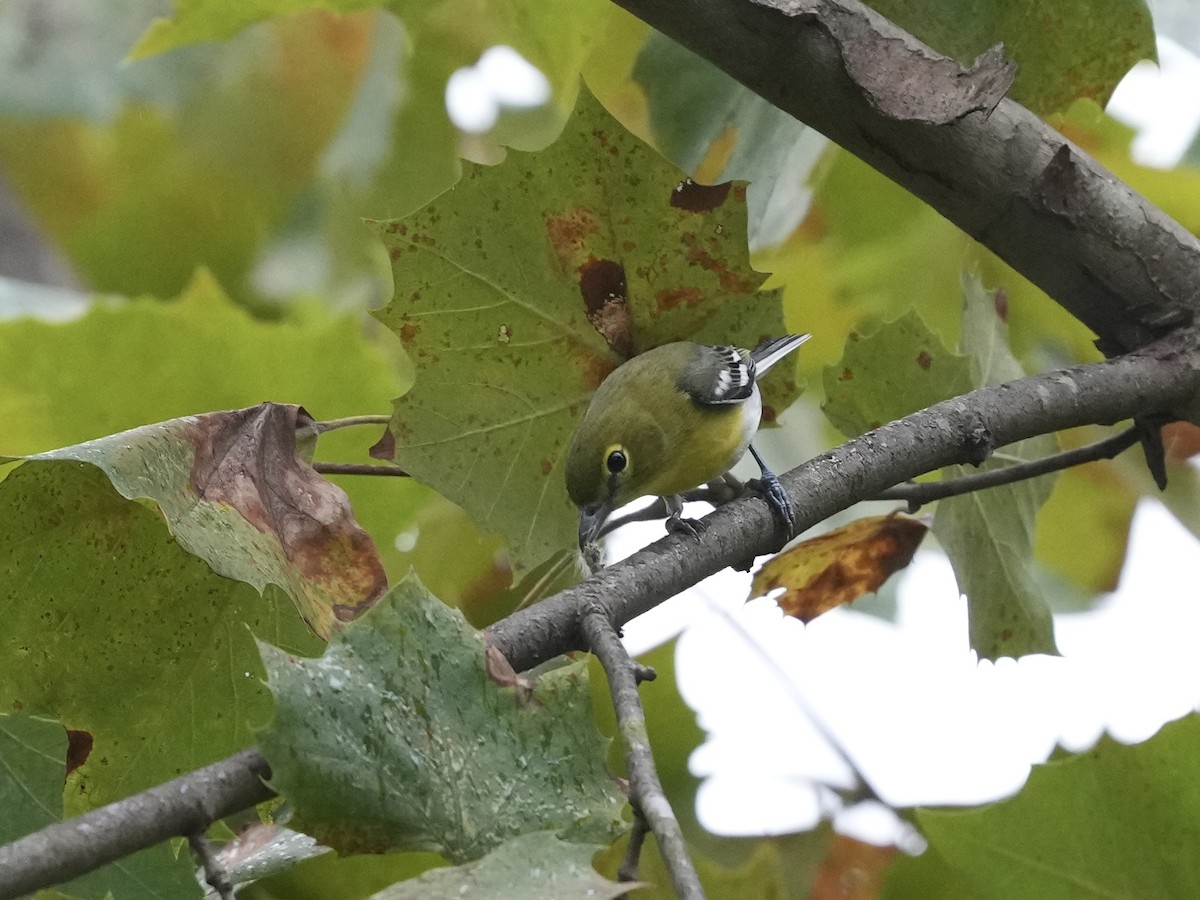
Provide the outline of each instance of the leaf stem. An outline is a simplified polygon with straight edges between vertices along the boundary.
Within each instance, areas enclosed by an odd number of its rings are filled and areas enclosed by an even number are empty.
[[[409,473],[395,466],[385,465],[316,462],[311,465],[318,473],[325,474],[361,475],[376,476],[409,477]]]
[[[319,434],[343,428],[364,425],[388,425],[391,421],[391,415],[362,415],[315,422],[314,427]]]

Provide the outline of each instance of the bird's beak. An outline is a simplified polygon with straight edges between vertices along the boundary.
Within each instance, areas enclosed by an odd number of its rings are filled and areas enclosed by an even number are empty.
[[[580,510],[579,535],[579,545],[581,550],[598,539],[605,523],[613,508],[611,498],[582,506]]]

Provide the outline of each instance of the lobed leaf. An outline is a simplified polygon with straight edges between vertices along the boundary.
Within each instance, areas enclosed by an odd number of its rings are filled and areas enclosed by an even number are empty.
[[[64,775],[79,761],[81,742],[78,731],[70,736],[58,722],[26,715],[0,715],[0,807],[5,813],[0,819],[0,843],[8,843],[63,820]],[[177,856],[166,843],[132,854],[60,886],[59,891],[79,900],[103,900],[107,897],[119,897],[123,900],[139,900],[153,898],[199,898],[202,893],[195,877],[190,855]]]
[[[743,185],[696,186],[623,129],[585,91],[561,139],[538,155],[514,153],[495,170],[468,166],[460,185],[414,215],[379,225],[394,263],[395,299],[376,316],[400,337],[419,372],[413,390],[397,400],[388,440],[376,450],[462,506],[486,529],[505,535],[517,569],[527,568],[573,540],[575,513],[567,497],[562,470],[569,437],[592,392],[619,361],[672,339],[755,346],[764,337],[785,333],[777,296],[757,292],[764,277],[748,267]],[[768,383],[766,419],[796,391],[786,376]]]
[[[972,810],[918,810],[916,819],[934,851],[982,897],[1113,898],[1180,897],[1200,896],[1200,864],[1191,849],[1200,837],[1200,719],[1194,714],[1165,726],[1156,736],[1141,744],[1127,747],[1105,736],[1092,750],[1035,766],[1025,787],[1014,798]]]
[[[1024,375],[1008,348],[1006,327],[997,310],[994,296],[983,289],[976,278],[964,279],[967,302],[963,318],[963,356],[950,352],[913,311],[865,338],[852,332],[841,361],[825,369],[826,416],[846,434],[853,435],[974,388]],[[1052,479],[1041,478],[939,501],[933,529],[954,566],[960,589],[968,596],[971,645],[983,656],[991,658],[1055,651],[1050,613],[1033,573],[1032,550],[1037,513],[1053,486]],[[1000,451],[988,466],[1053,453],[1053,441],[1045,438],[1022,442]],[[968,470],[953,466],[943,477],[956,477]]]
[[[482,637],[410,576],[396,586],[368,615],[336,633],[320,659],[297,659],[267,644],[260,647],[276,702],[275,720],[259,734],[259,746],[272,765],[272,783],[297,809],[293,824],[343,853],[412,849],[436,850],[455,863],[479,858],[513,836],[552,829],[571,840],[609,842],[618,830],[624,800],[604,769],[605,743],[593,724],[584,666],[572,664],[540,677],[532,687],[503,673],[488,657]]]
[[[317,645],[280,592],[270,590],[260,598],[249,586],[219,576],[172,540],[158,512],[119,496],[103,473],[94,466],[68,461],[25,462],[0,482],[0,618],[0,708],[54,716],[91,749],[68,776],[67,800],[71,810],[84,810],[132,794],[242,749],[252,740],[248,721],[265,718],[270,704],[249,630],[291,647],[312,648]]]
[[[552,897],[556,900],[605,900],[619,897],[641,886],[639,882],[613,882],[598,874],[591,865],[591,858],[601,846],[566,842],[547,832],[537,832],[510,839],[477,861],[435,870],[372,895],[371,900],[405,900],[418,896],[425,900],[457,900],[465,896],[487,897],[491,900],[525,900],[536,897]]]
[[[1037,514],[1053,490],[1054,476],[1044,476],[939,501],[932,529],[951,561],[960,590],[968,597],[968,615],[971,646],[985,659],[1032,653],[1056,653],[1051,612],[1033,572],[1033,548]],[[963,319],[963,349],[971,359],[972,388],[1023,377],[1024,371],[1008,349],[1007,328],[994,302],[995,298],[974,276],[964,277],[966,304]],[[980,468],[988,468],[1049,455],[1058,448],[1054,437],[1042,436],[1005,447]],[[958,465],[947,470],[946,477],[959,477],[974,469]]]
[[[909,312],[866,336],[853,331],[848,335],[841,360],[825,369],[823,378],[826,397],[823,409],[830,421],[847,436],[852,437],[970,389],[969,363],[965,358],[948,350],[915,311]]]

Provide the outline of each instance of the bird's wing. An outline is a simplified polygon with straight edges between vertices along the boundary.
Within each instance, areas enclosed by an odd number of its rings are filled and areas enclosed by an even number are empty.
[[[806,333],[798,335],[792,334],[767,341],[750,351],[750,356],[756,369],[757,377],[761,377],[777,362],[803,344],[811,338],[811,334]]]
[[[731,346],[719,346],[697,345],[697,349],[685,366],[677,386],[694,401],[703,405],[723,405],[743,402],[752,395],[755,387],[755,363],[749,354]]]

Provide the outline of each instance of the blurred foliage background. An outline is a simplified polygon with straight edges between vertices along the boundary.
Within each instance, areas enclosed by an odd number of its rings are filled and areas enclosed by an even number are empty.
[[[584,81],[614,116],[700,182],[747,179],[751,261],[781,292],[786,325],[815,335],[796,363],[806,393],[764,440],[767,454],[784,470],[842,439],[820,413],[827,369],[839,365],[847,335],[874,332],[914,310],[932,335],[952,349],[961,343],[964,269],[1003,299],[1014,354],[1029,371],[1099,358],[1087,330],[1015,272],[901,189],[606,1],[440,0],[279,4],[275,10],[213,0],[113,0],[5,0],[0,15],[0,454],[28,454],[179,416],[270,401],[301,403],[318,419],[386,412],[418,375],[396,338],[369,315],[392,298],[392,269],[377,231],[362,221],[406,216],[455,184],[463,159],[500,164],[508,147],[539,150],[557,137]],[[1107,0],[1103,16],[1088,3],[1059,0],[1041,21],[1021,13],[1029,4],[985,4],[944,15],[915,1],[877,4],[936,47],[966,59],[1001,37],[1022,65],[1019,98],[1194,233],[1200,229],[1200,142],[1170,171],[1141,167],[1131,158],[1132,131],[1103,112],[1103,104],[1127,68],[1154,53],[1150,17],[1140,0]],[[414,480],[339,478],[395,581],[412,567],[432,592],[482,626],[523,598],[500,538],[481,532],[461,509]],[[1038,514],[1032,568],[1052,609],[1082,608],[1117,583],[1135,502],[1152,488],[1138,465],[1118,460],[1064,473]],[[690,802],[698,784],[685,764],[701,733],[671,685],[670,646],[653,656],[662,678],[647,711],[665,781],[696,845],[712,862],[713,896],[776,896],[815,877],[826,834],[765,842],[716,839],[693,821]],[[551,100],[533,109],[504,108],[494,129],[475,135],[454,128],[443,102],[447,79],[495,44],[510,44],[546,75]],[[363,861],[321,857],[255,889],[254,897],[360,897],[414,869],[409,855]],[[1164,500],[1200,536],[1200,482],[1185,461],[1195,442],[1181,429],[1170,442],[1171,484]],[[369,441],[355,430],[322,437],[320,459],[366,462]],[[1160,25],[1192,45],[1200,28],[1183,4],[1163,4]],[[1062,443],[1091,441],[1095,429],[1079,429]]]

